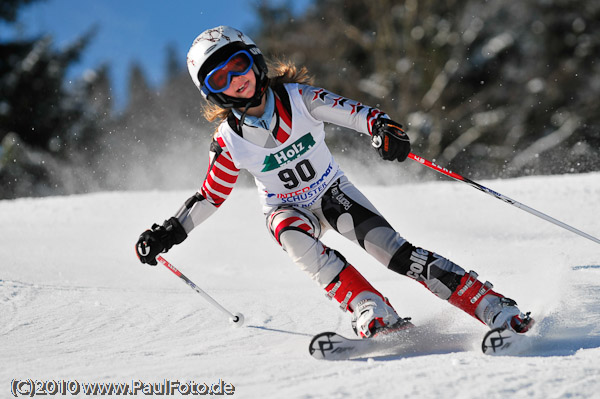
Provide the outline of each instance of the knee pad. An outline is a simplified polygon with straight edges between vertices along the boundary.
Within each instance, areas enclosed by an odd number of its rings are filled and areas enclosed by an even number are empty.
[[[281,237],[284,232],[294,230],[318,240],[321,234],[321,228],[320,223],[317,218],[312,212],[306,211],[293,207],[280,207],[269,214],[267,218],[267,226],[272,237],[276,240],[278,244],[282,246]]]
[[[291,207],[275,209],[267,218],[267,226],[272,236],[296,264],[321,286],[325,286],[344,268],[345,260],[341,258],[333,251],[323,245],[319,239],[321,228],[318,218],[310,212]]]

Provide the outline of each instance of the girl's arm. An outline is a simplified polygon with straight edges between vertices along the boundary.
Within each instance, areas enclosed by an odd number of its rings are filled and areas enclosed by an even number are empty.
[[[369,134],[372,139],[372,145],[383,159],[391,161],[397,160],[401,162],[407,158],[411,148],[409,139],[399,123],[393,121],[379,109],[367,106],[355,101],[327,91],[324,89],[307,85],[298,85],[305,107],[313,118],[340,126],[353,129],[361,133]]]
[[[217,136],[211,144],[209,158],[209,165],[205,179],[200,189],[191,197],[184,204],[175,215],[187,233],[200,224],[215,212],[225,201],[233,189],[239,175],[240,171],[234,164],[223,140]]]
[[[156,257],[159,253],[169,251],[173,245],[179,244],[185,240],[190,232],[215,212],[230,194],[239,174],[239,170],[234,165],[223,141],[217,137],[211,144],[209,160],[209,167],[204,181],[201,187],[193,196],[189,198],[173,217],[167,220],[161,225],[156,224],[141,234],[135,247],[137,256],[141,262],[153,265],[157,264]]]
[[[381,116],[387,118],[387,115],[380,110],[363,104],[328,91],[322,88],[306,85],[298,85],[304,103],[308,111],[315,119],[352,129],[358,132],[372,135],[372,129],[375,122]]]

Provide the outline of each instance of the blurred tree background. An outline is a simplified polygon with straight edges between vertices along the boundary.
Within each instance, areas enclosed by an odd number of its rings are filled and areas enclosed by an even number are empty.
[[[538,174],[580,173],[600,170],[600,115],[595,109],[600,86],[600,0],[563,0],[420,0],[317,0],[301,15],[292,16],[287,5],[273,6],[268,0],[257,3],[257,28],[247,32],[270,58],[284,57],[309,68],[318,86],[370,105],[377,106],[406,126],[415,152],[472,178],[502,178]],[[94,38],[94,28],[66,48],[56,50],[49,36],[14,42],[0,41],[0,198],[79,193],[101,190],[190,188],[199,185],[204,176],[210,134],[214,127],[203,121],[200,111],[203,101],[187,74],[183,57],[170,48],[165,53],[166,80],[158,89],[147,84],[142,64],[133,65],[130,72],[128,104],[123,110],[115,110],[111,99],[110,64],[89,71],[77,82],[65,81],[66,72]],[[337,132],[327,136],[335,156],[365,160],[371,165],[380,162],[364,137],[352,132]],[[0,6],[0,20],[15,21],[19,8],[34,0],[4,0]],[[396,169],[408,170],[419,178],[435,176],[416,165],[392,165]]]

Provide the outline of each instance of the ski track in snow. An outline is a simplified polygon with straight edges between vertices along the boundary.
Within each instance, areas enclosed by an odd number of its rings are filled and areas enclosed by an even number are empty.
[[[0,365],[0,397],[9,397],[12,379],[75,380],[82,382],[160,382],[166,379],[213,383],[221,379],[234,385],[236,398],[594,398],[600,390],[600,246],[478,192],[465,185],[446,181],[385,187],[358,186],[408,240],[447,257],[494,283],[496,290],[518,301],[523,310],[530,310],[538,322],[528,338],[531,350],[520,357],[488,357],[480,353],[480,341],[486,327],[437,298],[409,279],[388,271],[351,243],[330,231],[323,241],[342,252],[390,300],[401,316],[410,316],[415,324],[436,328],[449,335],[449,342],[441,343],[429,336],[432,346],[407,355],[390,355],[344,362],[315,361],[307,354],[311,335],[328,330],[351,336],[349,317],[324,297],[324,293],[294,265],[268,235],[254,189],[237,188],[225,205],[182,244],[164,256],[230,311],[245,314],[245,327],[233,329],[222,314],[162,266],[149,267],[138,263],[132,246],[142,230],[171,216],[192,192],[132,192],[0,201]],[[593,235],[600,236],[600,173],[487,181],[482,184]]]

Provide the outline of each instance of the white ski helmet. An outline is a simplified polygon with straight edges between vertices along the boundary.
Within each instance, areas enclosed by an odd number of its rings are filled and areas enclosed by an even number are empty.
[[[223,108],[241,108],[260,105],[261,99],[267,88],[269,80],[267,76],[268,70],[263,56],[260,50],[251,39],[237,29],[227,26],[219,26],[203,32],[195,39],[187,55],[187,67],[192,79],[204,98]],[[256,77],[256,87],[254,96],[250,99],[230,97],[222,93],[213,93],[204,86],[204,79],[216,66],[228,59],[231,55],[240,50],[247,50],[253,58],[252,68]]]

